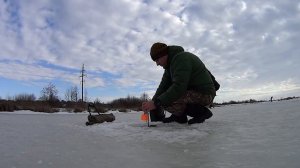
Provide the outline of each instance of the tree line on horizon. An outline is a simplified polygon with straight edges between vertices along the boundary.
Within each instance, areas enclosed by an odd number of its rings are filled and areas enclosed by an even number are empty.
[[[107,103],[103,103],[98,97],[93,102],[89,102],[86,94],[83,101],[79,97],[79,91],[77,86],[73,86],[66,90],[64,100],[60,100],[58,96],[58,91],[55,85],[50,83],[41,90],[41,96],[37,99],[35,95],[33,94],[22,93],[14,96],[15,97],[9,97],[5,100],[0,98],[0,111],[28,110],[40,112],[47,112],[51,113],[54,112],[58,112],[60,108],[64,108],[66,111],[73,112],[81,112],[87,110],[87,103],[93,103],[97,108],[99,112],[104,112],[110,110],[118,110],[124,112],[128,111],[129,109],[137,111],[141,111],[141,103],[146,100],[149,100],[150,98],[146,93],[142,93],[140,97],[131,96],[129,95],[125,98],[119,98],[111,101]],[[248,99],[250,100],[236,101],[232,100],[228,102],[218,103],[214,103],[213,106],[217,106],[235,104],[254,103],[265,102],[268,100],[262,100]],[[273,101],[278,101],[298,98],[300,97],[291,97],[283,98]]]
[[[125,98],[119,98],[111,101],[107,103],[103,103],[98,97],[92,102],[88,101],[87,94],[85,94],[84,100],[79,98],[79,90],[77,86],[73,86],[66,90],[65,95],[65,99],[60,99],[58,96],[58,91],[55,85],[50,83],[42,89],[40,97],[38,98],[33,94],[24,93],[18,94],[12,97],[7,97],[7,99],[2,99],[0,96],[0,111],[28,110],[40,112],[47,112],[51,113],[54,112],[58,112],[60,108],[63,108],[70,112],[81,112],[87,110],[87,104],[91,103],[95,104],[99,111],[101,112],[109,110],[115,110],[117,109],[126,113],[127,109],[141,110],[140,107],[142,102],[149,99],[149,97],[145,92],[139,97],[131,96],[129,95]]]

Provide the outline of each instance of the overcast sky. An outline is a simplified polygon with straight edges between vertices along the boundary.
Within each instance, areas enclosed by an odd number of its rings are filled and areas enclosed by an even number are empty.
[[[67,89],[73,86],[80,86],[79,72],[84,63],[86,71],[85,83],[88,96],[91,100],[98,98],[102,101],[107,101],[129,95],[138,96],[145,92],[152,96],[160,82],[163,70],[152,61],[149,55],[149,50],[152,44],[159,41],[171,45],[181,45],[184,49],[197,55],[214,75],[221,85],[221,89],[217,92],[216,102],[220,102],[232,100],[259,99],[279,98],[289,96],[300,96],[300,80],[299,76],[300,54],[300,2],[293,0],[198,0],[87,0],[0,0],[0,98],[12,97],[20,93],[34,93],[38,99],[41,90],[51,82],[58,88],[60,98],[64,100],[64,95]]]

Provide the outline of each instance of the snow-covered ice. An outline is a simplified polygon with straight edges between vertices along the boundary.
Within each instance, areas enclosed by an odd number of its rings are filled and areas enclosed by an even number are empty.
[[[65,167],[80,168],[100,167],[105,168],[114,168],[118,167],[127,168],[141,167],[145,168],[192,167],[215,168],[279,168],[283,167],[298,168],[300,164],[300,98],[288,101],[260,103],[256,104],[234,105],[212,108],[214,116],[203,124],[189,125],[154,123],[157,127],[147,127],[147,123],[140,121],[140,112],[120,113],[113,112],[117,119],[113,122],[90,126],[84,126],[88,113],[81,114],[59,113],[53,114],[37,113],[26,111],[0,113],[0,162],[1,168],[38,168],[42,167],[51,168]]]

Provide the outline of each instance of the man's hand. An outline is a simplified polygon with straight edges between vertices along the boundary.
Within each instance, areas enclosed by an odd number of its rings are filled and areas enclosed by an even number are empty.
[[[156,109],[156,107],[153,101],[145,101],[147,102],[143,102],[142,105],[142,110],[145,112],[150,112],[148,111],[152,110]]]

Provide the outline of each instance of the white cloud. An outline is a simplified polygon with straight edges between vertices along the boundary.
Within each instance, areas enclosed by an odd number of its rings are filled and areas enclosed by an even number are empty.
[[[247,10],[247,3],[243,1],[239,2],[241,3],[241,10],[242,12],[246,10]]]
[[[61,70],[57,70],[53,68],[49,68],[43,67],[39,65],[30,64],[16,63],[18,62],[1,63],[0,61],[0,76],[3,77],[20,81],[32,83],[36,82],[38,83],[42,80],[44,80],[49,81],[58,79],[75,85],[78,84],[79,78],[79,73],[72,73]],[[89,78],[90,82],[88,86],[93,87],[100,87],[104,86],[104,83],[102,79],[96,76],[91,76],[91,78]]]

